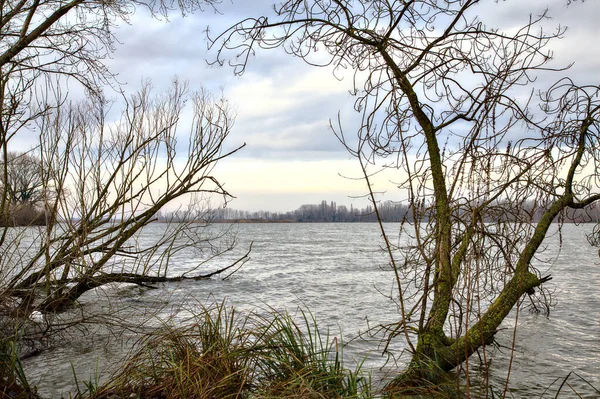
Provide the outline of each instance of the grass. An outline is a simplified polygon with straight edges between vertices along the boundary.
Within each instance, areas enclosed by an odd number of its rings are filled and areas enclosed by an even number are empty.
[[[267,316],[255,314],[242,315],[222,303],[201,310],[187,327],[174,327],[166,326],[158,332],[145,338],[140,342],[137,350],[117,373],[104,385],[90,388],[86,394],[88,398],[200,398],[204,399],[253,398],[259,399],[278,398],[318,399],[335,398],[372,398],[370,377],[361,373],[360,367],[352,371],[344,368],[342,346],[337,340],[320,334],[313,316],[302,311],[299,325],[290,315],[271,312]]]
[[[343,353],[339,341],[328,336],[322,336],[312,315],[301,311],[301,324],[297,324],[289,314],[272,314],[270,318],[260,318],[253,328],[256,340],[256,360],[255,365],[260,383],[253,397],[269,398],[372,398],[369,376],[362,375],[359,368],[353,371],[343,368]]]
[[[19,353],[15,337],[0,337],[0,399],[9,398],[15,399],[26,398],[38,398],[35,389],[28,382],[19,357]]]

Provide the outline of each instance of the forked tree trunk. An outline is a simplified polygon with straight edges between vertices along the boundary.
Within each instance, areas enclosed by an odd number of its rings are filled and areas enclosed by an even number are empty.
[[[512,277],[505,285],[497,297],[476,323],[471,326],[463,336],[453,339],[446,336],[444,329],[454,298],[453,291],[462,272],[464,258],[474,233],[472,224],[465,229],[460,245],[454,252],[451,243],[454,229],[449,195],[446,186],[443,162],[437,138],[437,131],[433,123],[423,110],[417,95],[408,78],[382,46],[378,50],[393,74],[398,86],[408,99],[409,104],[425,138],[435,197],[436,239],[434,295],[427,322],[422,330],[418,332],[418,341],[410,363],[407,369],[388,385],[389,392],[406,389],[411,390],[440,384],[445,378],[447,373],[465,362],[477,349],[492,341],[500,325],[516,305],[522,296],[550,279],[550,276],[539,278],[530,269],[531,262],[547,233],[554,219],[567,207],[583,207],[588,203],[576,203],[572,187],[575,173],[580,166],[586,143],[586,137],[591,122],[589,118],[581,122],[577,151],[570,165],[563,195],[553,202],[543,215],[520,255]],[[493,200],[489,199],[474,212],[484,208]],[[593,196],[587,199],[592,203],[598,196]]]
[[[556,216],[567,207],[574,206],[572,193],[567,189],[565,194],[551,205],[549,209],[544,213],[533,234],[522,251],[515,269],[515,273],[489,307],[483,314],[477,323],[471,326],[464,335],[456,339],[449,339],[444,332],[431,323],[427,323],[423,331],[419,331],[416,350],[407,369],[391,382],[387,387],[387,391],[392,394],[398,392],[405,393],[440,387],[447,378],[447,373],[465,362],[473,353],[486,344],[490,344],[503,321],[517,304],[520,298],[542,284],[550,280],[550,276],[539,278],[530,271],[530,264],[535,254],[546,236],[547,232]],[[444,312],[448,313],[449,309],[435,309],[447,301],[434,301],[429,313],[431,315]],[[450,295],[452,294],[436,290],[436,295]],[[572,165],[571,171],[577,169]]]

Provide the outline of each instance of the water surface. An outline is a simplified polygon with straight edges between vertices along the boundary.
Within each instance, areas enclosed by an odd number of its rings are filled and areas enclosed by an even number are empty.
[[[184,320],[200,304],[207,304],[224,300],[243,311],[284,310],[296,315],[299,307],[311,310],[322,328],[350,343],[345,349],[346,365],[352,367],[353,359],[369,358],[365,363],[377,378],[385,379],[397,372],[405,358],[399,357],[399,365],[382,356],[379,338],[363,334],[372,326],[397,322],[400,316],[395,302],[390,299],[394,294],[394,277],[380,248],[382,241],[377,224],[355,223],[351,224],[242,224],[237,227],[239,243],[237,250],[214,263],[212,267],[224,266],[243,253],[253,241],[251,260],[230,279],[224,281],[217,278],[203,281],[168,284],[157,290],[147,290],[129,286],[109,287],[100,293],[88,293],[82,300],[82,310],[99,313],[113,307],[127,307],[132,318],[148,318],[150,324],[158,325],[165,319]],[[586,397],[599,397],[582,379],[600,388],[600,278],[597,249],[590,247],[584,237],[593,227],[568,225],[563,227],[562,248],[558,236],[549,237],[547,257],[551,262],[542,269],[555,277],[549,283],[555,303],[549,316],[523,311],[519,313],[515,347],[510,374],[509,387],[513,397],[553,397],[553,390],[570,372],[578,373],[567,380]],[[123,343],[122,336],[112,336],[90,324],[81,334],[74,333],[72,338],[27,361],[25,365],[33,383],[37,383],[42,394],[56,398],[73,390],[73,369],[81,380],[102,378],[118,364],[117,360],[127,351],[132,340]],[[507,375],[511,351],[504,347],[491,353],[490,382],[502,392]],[[182,251],[174,256],[170,272],[174,275],[197,263],[197,254]],[[497,337],[501,344],[511,347],[514,319],[513,314]],[[164,226],[154,224],[145,229],[142,237],[151,240]],[[393,342],[393,353],[400,354],[406,345],[400,339]],[[578,397],[566,390],[561,397]],[[389,225],[385,228],[393,232],[397,226]],[[127,332],[125,336],[135,338],[135,332]]]

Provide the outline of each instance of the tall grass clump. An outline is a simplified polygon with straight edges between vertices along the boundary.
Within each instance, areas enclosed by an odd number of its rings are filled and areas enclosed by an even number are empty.
[[[287,313],[270,312],[266,315],[250,314],[243,315],[221,303],[210,307],[205,307],[194,317],[192,322],[182,327],[166,327],[140,340],[136,350],[120,369],[107,383],[88,394],[88,398],[201,398],[205,399],[250,398],[264,399],[273,398],[371,398],[370,378],[362,375],[359,366],[354,372],[343,368],[341,344],[335,339],[320,335],[313,317],[302,312],[300,325]]]
[[[29,398],[38,398],[34,388],[29,384],[22,366],[16,339],[13,337],[0,337],[0,398],[22,399]]]
[[[301,320],[299,325],[289,314],[279,314],[273,313],[268,317],[261,317],[256,320],[253,331],[256,338],[256,362],[257,376],[260,381],[255,397],[266,398],[365,398],[372,397],[369,377],[360,375],[360,367],[355,371],[344,369],[342,361],[342,346],[336,338],[331,339],[328,335],[322,336],[313,315],[300,311]]]
[[[201,313],[194,318],[194,322],[182,327],[165,326],[158,331],[143,338],[138,344],[138,348],[113,377],[89,397],[98,398],[136,397],[144,398],[236,398],[247,389],[249,375],[248,368],[248,359],[245,355],[248,336],[244,331],[244,318],[238,318],[235,311],[221,304],[210,308],[203,308]]]

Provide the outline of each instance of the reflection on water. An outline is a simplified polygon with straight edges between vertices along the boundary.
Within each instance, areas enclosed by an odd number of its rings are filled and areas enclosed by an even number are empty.
[[[347,366],[351,366],[352,360],[370,356],[364,365],[373,369],[376,377],[385,378],[403,366],[382,357],[379,339],[362,334],[370,327],[396,322],[400,317],[396,305],[389,297],[393,295],[393,276],[386,266],[387,260],[379,248],[381,240],[376,224],[244,224],[239,226],[239,245],[237,255],[242,255],[250,242],[254,242],[251,260],[228,281],[215,279],[166,285],[154,290],[119,285],[88,293],[82,299],[82,310],[87,314],[110,314],[113,319],[134,324],[144,321],[147,326],[158,326],[165,322],[178,323],[192,314],[197,306],[224,300],[244,311],[287,310],[293,314],[299,306],[313,312],[322,328],[329,329],[331,336],[341,336],[348,345],[344,350]],[[556,303],[549,317],[524,311],[519,313],[516,344],[510,374],[510,389],[514,397],[538,397],[557,379],[574,372],[595,386],[600,387],[600,277],[597,251],[587,245],[584,234],[591,226],[564,226],[562,251],[555,245],[549,246],[551,265],[545,267],[543,274],[552,274],[554,278],[550,283]],[[71,338],[55,344],[53,348],[24,362],[32,383],[39,384],[41,393],[56,398],[73,388],[73,369],[81,380],[101,378],[109,373],[135,341],[139,331],[121,331],[118,335],[94,325],[91,320],[84,330],[73,333]],[[515,315],[497,336],[501,347],[487,357],[491,361],[490,380],[501,394],[507,376]],[[178,274],[196,260],[197,255],[181,251],[172,259],[171,274]],[[570,377],[569,382],[584,392],[594,392],[582,380]],[[156,223],[143,232],[150,239],[163,227]],[[223,266],[235,259],[236,254],[228,254],[227,258],[219,259],[212,267]],[[401,354],[405,345],[398,339],[392,347],[394,353]]]

